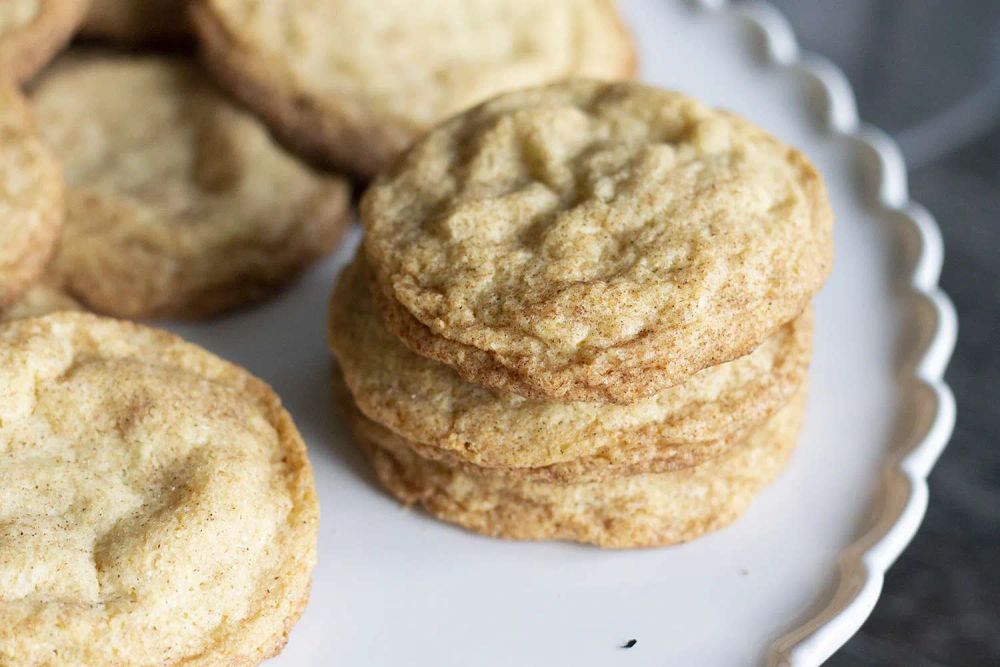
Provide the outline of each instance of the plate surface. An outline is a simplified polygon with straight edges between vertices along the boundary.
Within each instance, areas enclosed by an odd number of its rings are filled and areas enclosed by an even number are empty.
[[[643,78],[741,113],[807,153],[826,177],[836,216],[837,261],[831,279],[817,301],[817,335],[807,420],[800,447],[787,471],[734,526],[689,544],[658,550],[614,552],[560,543],[510,543],[479,537],[405,509],[377,489],[363,459],[336,418],[330,391],[330,365],[324,334],[326,303],[335,276],[357,242],[357,232],[340,252],[281,298],[251,311],[207,324],[172,326],[175,331],[250,369],[276,387],[307,440],[321,500],[320,554],[309,606],[275,665],[675,665],[818,664],[854,632],[875,604],[884,571],[916,530],[926,504],[925,477],[948,437],[955,412],[949,391],[939,382],[956,334],[953,311],[936,286],[942,251],[932,218],[906,198],[905,171],[892,144],[878,132],[858,126],[849,89],[838,71],[818,59],[801,59],[787,26],[766,4],[722,12],[682,1],[632,0],[622,4],[640,45]]]

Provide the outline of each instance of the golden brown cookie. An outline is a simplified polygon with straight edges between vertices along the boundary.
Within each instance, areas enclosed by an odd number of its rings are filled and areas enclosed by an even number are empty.
[[[612,0],[449,0],[418,5],[400,0],[276,0],[266,3],[249,0],[198,0],[192,3],[194,24],[206,63],[223,85],[248,106],[256,111],[288,145],[311,158],[365,176],[373,176],[409,143],[437,121],[501,91],[576,76],[619,78],[631,76],[635,69],[634,47]]]
[[[190,35],[186,0],[92,0],[91,5],[81,28],[81,35],[129,44],[153,42],[172,42],[184,39]]]
[[[280,651],[307,598],[316,554],[318,506],[305,445],[272,389],[243,370],[167,333],[125,322],[85,314],[65,313],[0,324],[0,471],[4,492],[0,497],[0,665],[254,665]]]
[[[378,480],[397,498],[407,504],[419,504],[440,519],[489,536],[523,540],[557,539],[584,542],[615,548],[661,546],[687,541],[730,524],[745,511],[754,497],[780,473],[793,450],[804,414],[804,391],[743,442],[722,456],[695,467],[673,472],[631,475],[603,481],[579,484],[565,484],[513,479],[501,472],[477,475],[421,458],[389,432],[371,421],[358,438],[372,459]],[[370,437],[372,431],[380,432],[384,437]]]
[[[0,80],[0,308],[15,301],[43,271],[53,251],[63,222],[63,187],[59,166],[40,136],[25,100],[13,85]]]
[[[591,482],[599,483],[627,476],[651,473],[661,473],[689,468],[719,457],[746,438],[753,430],[747,429],[710,441],[681,443],[663,443],[626,440],[591,456],[583,456],[537,467],[523,467],[481,466],[471,462],[462,451],[442,448],[407,439],[364,415],[354,402],[339,370],[334,368],[333,391],[340,412],[359,440],[377,442],[389,450],[405,449],[422,459],[435,462],[471,478],[495,479],[499,476],[509,480],[552,483],[563,485],[574,485]]]
[[[811,352],[812,322],[811,310],[782,328],[748,356],[702,371],[683,383],[629,405],[534,400],[468,383],[448,366],[414,354],[386,331],[374,310],[364,273],[362,257],[343,272],[331,301],[329,331],[331,348],[355,403],[364,415],[415,444],[422,456],[456,464],[467,462],[489,468],[509,468],[544,479],[562,480],[617,475],[629,468],[667,470],[692,466],[715,456],[784,405],[805,381]]]
[[[0,5],[0,78],[22,83],[31,78],[64,47],[83,18],[90,0],[1,0]]]
[[[74,57],[59,63],[41,83],[34,97],[36,114],[45,136],[63,161],[67,185],[67,217],[63,239],[52,269],[70,293],[97,311],[123,317],[201,317],[260,300],[285,285],[333,248],[350,221],[348,186],[342,178],[320,174],[303,165],[276,145],[261,124],[226,101],[191,63],[179,58],[106,56]]]
[[[829,272],[832,262],[832,217],[821,178],[802,154],[736,116],[707,108],[688,97],[639,84],[575,81],[503,95],[440,125],[421,140],[367,190],[361,206],[366,248],[376,288],[376,300],[388,328],[418,353],[452,365],[465,379],[534,398],[631,403],[681,382],[702,369],[746,355],[802,312]]]
[[[76,310],[81,310],[81,305],[57,287],[46,282],[40,282],[31,286],[19,299],[8,306],[0,309],[0,322],[31,317],[35,317],[59,311]]]

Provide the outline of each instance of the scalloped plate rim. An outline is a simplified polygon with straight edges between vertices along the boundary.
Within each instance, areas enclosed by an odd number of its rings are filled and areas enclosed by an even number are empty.
[[[882,210],[900,215],[920,239],[920,252],[909,275],[909,294],[924,300],[934,311],[936,323],[907,380],[930,391],[935,399],[935,409],[925,433],[899,455],[892,456],[885,462],[881,493],[888,494],[889,479],[905,480],[909,497],[893,517],[882,514],[840,554],[837,584],[821,609],[772,642],[768,655],[768,664],[796,667],[820,665],[857,632],[871,613],[881,592],[885,573],[911,541],[923,519],[928,501],[927,477],[952,435],[956,409],[954,395],[943,378],[957,338],[958,323],[953,304],[937,283],[944,260],[944,247],[937,221],[926,209],[909,199],[905,161],[898,146],[886,133],[859,120],[853,91],[844,73],[827,58],[801,51],[790,24],[774,6],[762,0],[733,6],[728,0],[694,0],[701,11],[733,11],[764,34],[769,67],[791,68],[810,75],[822,88],[826,97],[825,126],[830,132],[862,142],[879,158],[879,202]]]

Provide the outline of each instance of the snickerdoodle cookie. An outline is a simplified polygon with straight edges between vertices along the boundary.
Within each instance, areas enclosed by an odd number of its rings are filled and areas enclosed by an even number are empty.
[[[779,474],[793,450],[804,413],[804,390],[744,441],[721,456],[696,467],[671,472],[631,475],[598,482],[563,484],[511,478],[502,472],[473,475],[462,469],[421,458],[397,436],[370,420],[355,432],[372,459],[378,480],[396,497],[406,504],[418,503],[436,517],[486,535],[520,540],[565,539],[616,548],[661,546],[690,540],[731,523],[745,511],[754,497]]]
[[[331,250],[350,221],[348,187],[343,179],[314,172],[280,149],[259,122],[231,105],[189,61],[168,58],[91,55],[66,58],[43,79],[33,99],[39,126],[63,163],[67,185],[65,232],[52,270],[69,292],[95,310],[122,317],[201,317],[262,299],[298,276],[305,268]]]
[[[56,54],[68,41],[83,18],[90,0],[3,0],[0,4],[0,78],[22,83],[28,80]]]
[[[0,308],[15,301],[42,273],[54,249],[63,222],[63,197],[62,178],[58,164],[40,136],[24,98],[12,84],[0,80]]]
[[[76,310],[81,310],[80,304],[57,287],[44,281],[32,285],[19,299],[7,306],[0,308],[0,322],[43,315],[59,311]]]
[[[366,176],[374,175],[415,138],[439,120],[502,91],[577,76],[614,79],[630,76],[636,67],[632,40],[623,26],[613,0],[452,0],[416,4],[399,0],[277,0],[265,3],[252,0],[196,0],[192,5],[195,29],[200,39],[205,62],[232,93],[260,115],[286,143],[313,159]]]
[[[812,318],[810,310],[783,327],[748,356],[697,373],[687,381],[629,405],[534,400],[468,383],[446,365],[417,355],[386,331],[373,309],[362,257],[343,272],[331,301],[329,328],[330,344],[355,405],[367,417],[413,443],[422,456],[453,463],[468,462],[480,467],[509,469],[537,479],[572,480],[620,475],[634,469],[663,471],[693,466],[718,454],[784,405],[804,384],[811,351]]]
[[[535,398],[631,403],[686,380],[700,370],[748,354],[803,311],[832,266],[832,214],[820,176],[802,154],[733,114],[710,109],[684,95],[630,82],[607,83],[577,80],[503,95],[438,126],[416,144],[368,189],[360,207],[376,300],[387,326],[416,352],[452,365],[465,379]]]
[[[129,44],[151,42],[169,42],[183,39],[191,34],[187,14],[187,0],[92,0],[90,8],[81,27],[81,34],[88,37],[94,37]]]
[[[170,334],[130,323],[73,312],[0,324],[0,496],[0,665],[253,665],[279,652],[306,602],[316,555],[318,505],[305,447],[291,419],[269,387],[240,368]]]

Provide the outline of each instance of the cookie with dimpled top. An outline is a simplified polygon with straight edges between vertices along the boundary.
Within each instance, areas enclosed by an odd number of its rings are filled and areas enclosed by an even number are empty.
[[[6,493],[0,495],[0,664],[15,665],[77,664],[82,665],[254,665],[280,651],[307,600],[316,553],[318,505],[305,445],[274,392],[248,372],[168,333],[128,322],[79,313],[61,313],[0,324],[0,472]]]
[[[688,541],[732,523],[747,509],[755,496],[781,473],[794,448],[805,410],[805,388],[792,401],[728,452],[698,466],[670,472],[629,475],[602,481],[564,484],[510,477],[500,470],[473,475],[465,469],[421,458],[402,439],[362,416],[353,425],[358,440],[372,460],[378,481],[396,498],[407,505],[418,504],[435,517],[488,536],[521,540],[570,540],[614,548],[663,546]]]
[[[91,5],[80,30],[83,36],[97,38],[125,44],[170,43],[184,40],[190,37],[191,32],[187,14],[187,0],[91,0]]]
[[[684,95],[630,82],[609,83],[577,80],[502,95],[441,124],[420,140],[374,182],[362,199],[361,216],[375,299],[386,326],[416,352],[451,365],[467,380],[537,399],[631,403],[684,381],[701,370],[747,355],[800,314],[823,283],[832,265],[832,215],[821,177],[801,153],[733,114],[711,109]]]

